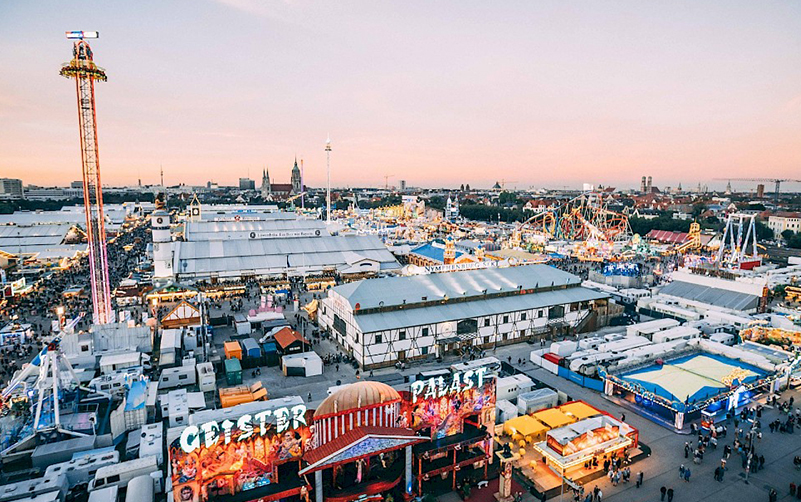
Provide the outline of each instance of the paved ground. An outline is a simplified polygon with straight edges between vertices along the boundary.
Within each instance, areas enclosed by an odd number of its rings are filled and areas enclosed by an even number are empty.
[[[734,434],[721,440],[717,450],[709,450],[700,466],[692,464],[691,459],[684,459],[683,446],[690,436],[677,434],[606,399],[600,393],[578,386],[528,362],[519,366],[526,373],[568,394],[571,398],[584,400],[617,416],[625,412],[627,422],[639,429],[641,440],[653,450],[652,456],[632,465],[632,477],[639,471],[644,471],[645,481],[643,488],[636,489],[633,483],[613,487],[606,478],[588,483],[587,490],[597,485],[603,490],[604,500],[642,502],[660,500],[660,486],[675,489],[675,501],[743,502],[768,501],[768,490],[775,487],[779,494],[779,500],[790,500],[789,485],[792,481],[801,486],[801,473],[793,467],[793,457],[801,454],[801,432],[792,435],[768,432],[767,423],[780,415],[777,410],[767,409],[763,416],[763,438],[756,446],[757,453],[766,456],[766,468],[755,474],[751,472],[747,484],[739,458],[734,455],[730,458],[723,483],[713,481],[713,471],[719,464],[724,444],[732,444]],[[300,395],[306,399],[311,391],[313,406],[325,397],[327,389],[339,380],[343,383],[356,381],[355,369],[342,363],[338,372],[331,366],[326,366],[324,375],[307,379],[299,377],[284,378],[276,368],[262,369],[261,379],[271,396]],[[533,347],[527,343],[499,348],[491,354],[505,360],[510,356],[516,366],[518,358],[526,359]],[[459,359],[453,358],[438,364],[433,362],[414,366],[403,371],[387,368],[374,371],[375,378],[391,374],[414,374],[424,369],[447,366]],[[691,481],[686,483],[677,479],[680,464],[689,466],[692,472]],[[325,340],[313,348],[321,354],[336,353],[337,348]],[[801,402],[801,392],[791,391],[783,394],[782,399],[788,399],[794,394],[796,402]],[[573,496],[567,492],[562,499],[571,500]],[[254,379],[248,374],[246,381]],[[369,380],[369,374],[362,376]],[[529,495],[524,500],[532,500]]]

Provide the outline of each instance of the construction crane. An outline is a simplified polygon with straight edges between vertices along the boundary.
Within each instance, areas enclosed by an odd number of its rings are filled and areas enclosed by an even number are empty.
[[[501,178],[500,183],[502,190],[505,190],[507,182],[508,183],[518,183],[518,181],[513,181],[502,179]]]
[[[388,190],[388,179],[392,177],[394,177],[395,176],[391,174],[389,175],[385,175],[383,176],[385,180],[385,190]]]
[[[774,203],[778,204],[781,183],[786,182],[801,182],[801,180],[797,179],[763,178],[715,178],[715,180],[724,181],[744,181],[767,182],[771,182],[775,184],[774,199]]]
[[[108,80],[105,71],[94,63],[92,51],[86,39],[98,39],[98,32],[73,31],[65,33],[68,39],[75,40],[73,48],[73,59],[61,67],[60,74],[66,78],[75,79],[77,96],[82,165],[84,203],[86,218],[86,232],[89,250],[90,277],[93,305],[93,323],[98,324],[114,323],[114,314],[111,304],[111,285],[109,279],[105,225],[101,184],[96,121],[94,82]]]

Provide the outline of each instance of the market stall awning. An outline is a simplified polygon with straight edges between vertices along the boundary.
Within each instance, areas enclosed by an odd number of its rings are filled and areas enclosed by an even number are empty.
[[[555,408],[550,408],[534,413],[533,417],[552,429],[564,426],[572,423],[576,421],[576,419],[566,415],[557,409]]]
[[[549,429],[548,427],[544,425],[534,418],[528,415],[523,415],[504,422],[504,432],[511,436],[517,433],[525,437],[537,435],[538,434]]]
[[[585,403],[580,401],[575,401],[564,405],[559,408],[562,413],[575,417],[576,420],[580,420],[601,414],[600,411]]]

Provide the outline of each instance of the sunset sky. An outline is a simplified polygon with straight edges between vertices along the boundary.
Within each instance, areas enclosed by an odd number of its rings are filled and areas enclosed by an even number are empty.
[[[54,185],[81,179],[75,86],[57,74],[61,64],[71,58],[71,43],[64,38],[65,30],[98,30],[102,37],[92,43],[96,62],[107,70],[110,79],[96,87],[102,177],[105,185],[156,184],[161,163],[167,184],[235,184],[240,176],[258,179],[267,165],[274,182],[288,182],[294,154],[305,159],[307,185],[325,183],[325,135],[333,138],[332,179],[335,186],[383,186],[385,174],[414,186],[489,186],[500,178],[516,188],[578,186],[583,182],[636,188],[642,175],[652,175],[656,186],[726,185],[712,178],[770,176],[801,178],[801,1],[733,1],[419,1],[190,0],[82,1],[0,0],[0,177],[19,177],[26,184]]]

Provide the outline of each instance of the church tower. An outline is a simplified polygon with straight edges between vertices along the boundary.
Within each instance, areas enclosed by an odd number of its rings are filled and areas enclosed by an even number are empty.
[[[292,193],[295,195],[300,194],[303,190],[300,171],[296,156],[291,176]]]
[[[266,199],[270,198],[272,194],[268,169],[264,169],[262,178],[260,191],[262,198]]]

